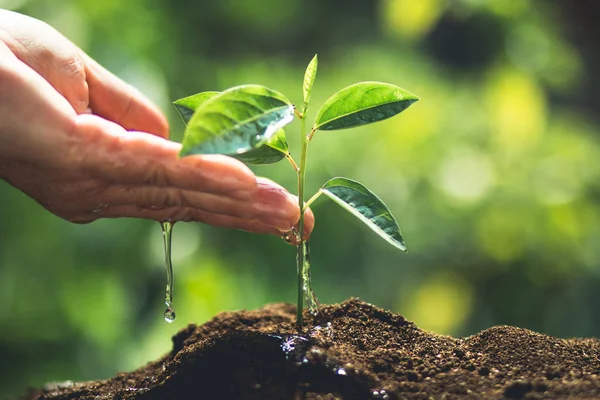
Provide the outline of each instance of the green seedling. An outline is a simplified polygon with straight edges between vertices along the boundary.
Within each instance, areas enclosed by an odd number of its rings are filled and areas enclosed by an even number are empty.
[[[296,108],[289,99],[279,92],[260,85],[242,85],[219,92],[214,91],[201,93],[177,100],[174,104],[186,124],[180,157],[197,154],[224,154],[249,164],[259,165],[275,163],[287,158],[297,174],[300,217],[296,228],[283,236],[285,240],[297,245],[297,277],[298,281],[297,314],[297,326],[301,329],[303,322],[303,301],[305,301],[310,312],[317,313],[319,304],[310,283],[310,260],[308,243],[301,233],[304,232],[304,211],[322,194],[331,199],[355,216],[389,243],[403,252],[407,249],[398,224],[388,208],[377,195],[358,182],[340,177],[330,179],[308,201],[304,202],[308,145],[318,131],[330,131],[351,128],[376,122],[389,118],[403,111],[420,98],[392,84],[376,82],[362,82],[346,87],[329,98],[318,111],[311,129],[307,132],[306,125],[307,111],[317,72],[318,60],[316,54],[307,67],[304,78],[302,107]],[[298,165],[291,155],[283,128],[295,118],[300,119],[301,131],[300,161]]]

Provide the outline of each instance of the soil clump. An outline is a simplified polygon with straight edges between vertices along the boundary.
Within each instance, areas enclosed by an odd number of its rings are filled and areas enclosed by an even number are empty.
[[[300,334],[295,327],[295,307],[285,304],[276,304],[252,311],[226,312],[199,326],[192,324],[174,335],[172,351],[160,359],[130,373],[120,373],[108,380],[78,383],[53,384],[29,394],[26,399],[46,400],[137,399],[141,400],[168,399],[472,399],[600,399],[600,339],[561,339],[510,326],[495,326],[467,338],[453,338],[424,331],[400,315],[391,313],[356,299],[352,299],[338,305],[323,306],[316,318],[305,314],[306,325]]]

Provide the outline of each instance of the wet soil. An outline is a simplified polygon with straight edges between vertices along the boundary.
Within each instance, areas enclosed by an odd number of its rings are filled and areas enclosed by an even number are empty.
[[[131,373],[121,373],[112,379],[94,382],[55,384],[30,394],[28,399],[344,399],[600,399],[600,339],[559,339],[516,327],[496,326],[466,338],[454,338],[426,332],[404,318],[353,298],[339,305],[325,306],[315,318],[307,316],[307,325],[301,335],[294,327],[295,307],[283,304],[270,305],[258,310],[223,313],[201,326],[190,325],[173,337],[173,350],[161,359]]]

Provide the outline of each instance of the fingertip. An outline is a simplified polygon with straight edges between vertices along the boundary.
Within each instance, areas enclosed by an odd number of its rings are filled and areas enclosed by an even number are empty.
[[[291,245],[296,246],[300,244],[300,236],[298,232],[298,224],[295,224],[292,229],[282,229],[279,234],[280,238],[281,236],[285,242]],[[314,227],[315,221],[314,216],[311,210],[307,209],[304,214],[303,233],[302,237],[304,241],[308,241],[310,237],[312,231]]]
[[[310,208],[309,208],[305,211],[304,216],[304,225],[303,236],[305,240],[308,240],[314,228],[315,222],[314,214]]]
[[[288,229],[298,223],[300,214],[299,209],[299,205],[297,197],[291,194],[282,186],[266,178],[257,177],[257,192],[254,199],[257,206],[265,210],[270,210],[274,220],[285,221],[285,224],[276,227],[282,229]]]
[[[170,129],[168,121],[166,117],[162,112],[158,111],[157,112],[157,119],[156,124],[157,130],[156,134],[167,139],[169,138],[170,134]]]
[[[285,235],[293,226],[297,227],[300,216],[300,208],[297,196],[291,194],[284,188],[280,185],[266,178],[257,177],[258,189],[255,198],[255,202],[262,204],[269,209],[273,210],[271,214],[265,222],[270,224],[279,230],[279,236]],[[315,218],[312,211],[309,207],[305,212],[304,219],[303,237],[307,240],[312,232],[315,224]]]
[[[168,139],[170,130],[167,118],[162,111],[136,88],[130,86],[133,96],[131,100],[132,104],[118,121],[114,122],[122,123],[125,129],[145,132]]]

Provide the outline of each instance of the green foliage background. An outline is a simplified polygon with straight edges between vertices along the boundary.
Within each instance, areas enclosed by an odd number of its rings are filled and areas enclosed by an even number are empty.
[[[349,131],[317,132],[309,153],[308,194],[334,175],[358,179],[382,197],[399,220],[409,248],[407,255],[393,249],[335,204],[321,198],[313,207],[318,222],[311,242],[315,291],[323,303],[339,302],[353,296],[403,314],[423,328],[444,334],[469,335],[495,324],[511,324],[562,337],[600,335],[600,319],[595,309],[600,299],[600,170],[598,56],[586,35],[586,6],[598,10],[594,2],[511,0],[333,0],[173,1],[163,0],[0,0],[0,7],[18,10],[50,23],[111,70],[147,94],[170,116],[173,139],[180,140],[183,127],[169,101],[202,91],[221,90],[238,84],[256,83],[277,89],[300,104],[304,69],[314,53],[319,53],[319,71],[312,99],[311,113],[335,91],[362,79],[394,83],[420,96],[422,100],[397,118]],[[139,220],[106,220],[79,226],[62,221],[4,182],[0,184],[0,397],[9,397],[49,381],[97,379],[140,366],[169,350],[171,335],[191,321],[201,323],[219,312],[295,300],[295,250],[280,239],[192,224],[177,224],[174,229],[175,307],[179,317],[171,326],[162,319],[165,276],[159,223]],[[287,163],[254,169],[294,190],[296,177]],[[298,150],[298,124],[288,127],[293,152]]]

